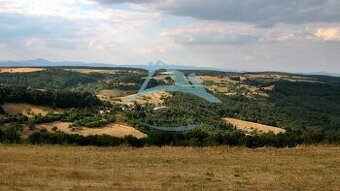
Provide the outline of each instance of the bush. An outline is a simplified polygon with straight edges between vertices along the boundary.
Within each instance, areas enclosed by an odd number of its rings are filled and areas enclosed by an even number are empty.
[[[19,143],[21,142],[21,138],[19,132],[18,134],[19,126],[15,125],[12,125],[8,127],[0,127],[0,142],[9,143]]]

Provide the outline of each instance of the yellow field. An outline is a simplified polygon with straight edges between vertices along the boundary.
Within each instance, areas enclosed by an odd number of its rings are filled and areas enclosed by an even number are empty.
[[[104,134],[116,137],[122,137],[130,135],[135,137],[138,138],[142,138],[147,136],[147,135],[137,130],[132,127],[126,125],[114,124],[110,124],[104,127],[100,128],[85,128],[87,127],[75,128],[74,132],[72,129],[68,127],[73,123],[65,122],[52,122],[50,123],[40,124],[36,126],[36,128],[41,129],[45,128],[46,130],[50,132],[54,132],[53,127],[57,127],[57,130],[68,134],[77,134],[85,136],[94,135],[104,135]]]
[[[104,89],[106,90],[102,90],[98,93],[97,97],[101,99],[102,100],[110,100],[111,97],[115,98],[118,97],[125,95],[127,92],[123,90],[115,89]]]
[[[162,97],[169,96],[171,95],[167,92],[161,91],[162,92],[151,93],[136,100],[135,101],[140,104],[148,103],[152,103],[156,105],[162,105],[164,103],[164,99],[163,101]],[[130,98],[136,94],[132,94],[134,95],[123,96],[125,97],[120,97],[121,102],[127,102]]]
[[[303,82],[318,83],[322,83],[322,82],[315,79],[315,78],[299,76],[295,76],[282,74],[263,74],[260,73],[256,74],[244,74],[245,77],[251,79],[267,78],[268,79],[285,80],[292,82]]]
[[[21,113],[24,115],[28,116],[32,116],[33,114],[37,114],[46,115],[49,113],[56,113],[63,112],[63,110],[61,109],[53,109],[49,107],[32,105],[31,104],[19,103],[6,103],[2,105],[1,105],[5,112],[6,113],[11,115],[15,115],[19,113]]]
[[[112,74],[114,74],[120,70],[107,70],[91,69],[66,69],[64,70],[71,71],[87,74],[94,73]]]
[[[216,83],[237,83],[237,81],[233,80],[228,77],[224,77],[210,76],[199,76],[199,79],[202,81],[212,81]]]
[[[261,133],[261,132],[265,133],[272,132],[275,134],[281,133],[285,133],[287,131],[281,128],[270,126],[252,122],[245,121],[233,118],[224,118],[225,121],[233,125],[238,129],[246,133],[251,133],[255,131]]]
[[[302,147],[287,149],[262,148],[256,149],[220,147],[200,148],[170,147],[155,148],[149,147],[138,149],[122,147],[112,148],[81,147],[43,146],[11,145],[0,145],[0,190],[10,191],[15,190],[35,191],[48,190],[89,190],[97,191],[120,190],[143,190],[147,191],[160,190],[248,190],[258,191],[269,190],[324,190],[340,190],[340,147],[323,146],[313,147]]]
[[[0,73],[26,73],[35,72],[47,70],[43,68],[0,68]]]

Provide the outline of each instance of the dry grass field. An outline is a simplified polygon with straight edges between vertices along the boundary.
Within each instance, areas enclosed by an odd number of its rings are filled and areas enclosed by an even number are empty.
[[[123,96],[127,94],[127,92],[123,90],[115,89],[103,89],[105,90],[101,90],[97,95],[98,98],[102,100],[110,100],[111,98],[115,98]]]
[[[5,112],[6,113],[11,115],[15,115],[19,113],[21,113],[29,117],[33,115],[31,114],[40,114],[44,116],[48,114],[49,113],[56,113],[63,112],[63,110],[61,109],[53,109],[49,107],[32,105],[31,104],[19,103],[6,103],[2,105],[1,105]]]
[[[68,127],[73,123],[65,122],[61,122],[58,121],[54,122],[42,124],[37,125],[36,128],[41,129],[45,129],[50,132],[55,132],[54,127],[57,127],[56,131],[60,131],[69,134],[77,134],[85,136],[94,135],[104,135],[104,134],[116,137],[124,137],[129,135],[133,136],[137,138],[143,138],[147,136],[147,135],[139,131],[132,127],[126,125],[118,124],[110,124],[100,128],[89,128],[85,127],[77,128],[76,127],[74,131],[71,130],[73,129]]]
[[[151,93],[145,96],[143,96],[135,100],[133,100],[140,104],[151,103],[152,103],[156,105],[162,105],[164,102],[163,97],[170,96],[169,92],[161,91],[159,92]],[[128,102],[131,98],[132,97],[136,95],[134,93],[133,95],[123,96],[125,97],[120,97],[121,103],[123,103]]]
[[[51,146],[12,145],[0,145],[0,190],[10,191],[15,190],[35,191],[48,190],[91,190],[96,191],[119,190],[144,190],[148,191],[157,190],[249,190],[257,191],[270,190],[324,190],[340,190],[340,147],[325,146],[288,148],[281,149],[267,148],[252,149],[242,148],[215,147],[205,148],[173,147],[147,147],[138,149],[123,147],[112,148]]]
[[[47,70],[43,68],[0,68],[0,73],[26,73],[35,72]]]
[[[233,125],[238,129],[242,131],[247,133],[251,133],[255,131],[261,133],[261,132],[265,133],[272,132],[275,134],[282,133],[286,132],[286,130],[281,128],[270,126],[252,122],[245,121],[233,118],[224,118],[225,121]]]
[[[108,70],[92,69],[66,69],[64,70],[71,71],[87,74],[94,73],[112,74],[114,74],[122,70]]]

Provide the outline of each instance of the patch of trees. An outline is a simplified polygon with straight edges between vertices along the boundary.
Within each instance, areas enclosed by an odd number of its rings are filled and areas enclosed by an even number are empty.
[[[65,111],[61,119],[59,120],[66,122],[73,122],[75,127],[82,127],[82,126],[91,128],[102,127],[108,124],[113,123],[114,123],[116,119],[115,116],[116,112],[115,108],[108,109],[92,108],[85,108],[81,109],[71,109],[67,111]]]
[[[0,114],[5,114],[5,112],[1,106],[0,107]]]
[[[268,146],[275,147],[293,147],[298,145],[325,144],[340,144],[340,132],[333,132],[317,130],[312,130],[300,133],[289,131],[284,134],[280,134],[276,135],[272,133],[263,134],[259,134],[254,136],[246,136],[240,132],[212,134],[200,130],[184,133],[176,133],[156,131],[151,132],[147,140],[147,144],[161,146],[165,145],[182,146],[215,146],[219,145],[238,146],[242,146],[251,147],[251,148]]]
[[[89,127],[91,128],[102,127],[110,123],[114,123],[116,119],[115,114],[116,116],[116,108],[101,110],[101,107],[95,108],[91,108],[88,107],[84,108],[76,108],[78,109],[72,108],[67,110],[61,113],[49,113],[44,116],[40,114],[35,114],[29,117],[19,114],[13,116],[5,115],[0,117],[0,124],[11,123],[16,123],[25,124],[29,126],[29,127],[33,129],[35,125],[43,123],[47,123],[57,121],[68,122],[72,122],[74,127]],[[106,113],[100,114],[99,111],[103,111],[107,112],[110,111],[110,113]]]
[[[149,129],[145,124],[161,127],[174,127],[192,125],[199,125],[204,128],[208,132],[217,132],[221,130],[228,130],[233,129],[231,126],[223,122],[222,118],[213,110],[209,110],[205,104],[205,100],[202,100],[198,97],[176,92],[170,99],[166,99],[165,102],[166,108],[158,110],[157,111],[153,110],[154,105],[150,104],[142,105],[135,103],[133,110],[124,112],[126,115],[130,124],[138,129],[143,131],[147,133]]]
[[[22,129],[18,123],[14,123],[6,126],[0,126],[0,143],[21,143],[22,140],[21,139],[19,131]]]
[[[272,133],[255,135],[256,136],[245,136],[242,132],[234,133],[210,134],[201,130],[197,130],[181,133],[158,131],[155,130],[150,132],[147,138],[139,139],[130,136],[122,138],[114,137],[103,135],[88,136],[86,137],[80,135],[59,133],[38,132],[31,134],[28,138],[27,142],[31,144],[49,144],[72,145],[87,146],[91,145],[96,146],[102,146],[106,147],[111,146],[127,145],[135,147],[152,146],[163,146],[167,145],[176,146],[197,146],[201,147],[206,146],[216,146],[220,145],[237,146],[243,146],[252,148],[268,146],[281,148],[282,147],[294,147],[298,145],[332,144],[339,145],[340,143],[340,131],[334,131],[334,132],[319,130],[311,130],[303,132],[297,132],[289,131],[284,134],[280,134],[276,135]],[[9,142],[18,143],[22,142],[13,129],[11,131],[7,130],[0,130],[0,138],[1,142]]]
[[[107,147],[111,146],[127,145],[135,147],[140,147],[144,146],[146,140],[142,139],[138,139],[134,137],[130,136],[129,136],[122,138],[114,137],[106,135],[97,135],[89,136],[75,135],[59,133],[58,133],[37,132],[32,134],[28,137],[28,143],[33,144],[58,144],[65,145],[92,146],[96,146]]]
[[[0,89],[0,103],[9,102],[13,102],[18,103],[19,102],[27,103],[35,105],[43,105],[53,107],[63,108],[74,107],[88,107],[101,105],[100,100],[96,96],[89,92],[85,92],[62,90],[41,90],[15,86],[2,86]]]
[[[62,89],[75,87],[92,83],[96,83],[100,80],[106,79],[107,75],[98,73],[86,74],[81,73],[77,72],[68,71],[61,69],[55,69],[51,68],[44,71],[28,73],[22,73],[18,74],[14,73],[0,73],[0,85],[5,85],[22,86],[42,89],[46,88],[53,89]]]

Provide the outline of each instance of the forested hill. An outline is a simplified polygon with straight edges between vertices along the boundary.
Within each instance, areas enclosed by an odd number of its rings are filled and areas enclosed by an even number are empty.
[[[165,112],[136,111],[131,113],[127,112],[128,121],[134,126],[144,129],[143,122],[168,126],[186,124],[191,122],[204,124],[210,131],[221,124],[220,118],[232,117],[244,120],[261,123],[288,129],[302,130],[311,129],[321,129],[340,130],[340,78],[325,76],[312,76],[272,72],[250,73],[238,73],[200,70],[181,70],[187,75],[194,72],[200,79],[207,90],[222,100],[223,104],[210,104],[205,101],[190,95],[179,93],[174,93],[163,103],[170,109]],[[54,107],[77,107],[96,106],[102,103],[95,95],[102,91],[119,91],[127,96],[137,92],[147,75],[147,71],[143,70],[122,68],[118,69],[107,68],[69,67],[58,67],[36,72],[20,73],[0,73],[0,102],[21,102]],[[169,79],[164,72],[156,72],[156,76],[147,87],[170,83]],[[108,101],[115,105],[115,100],[120,100],[119,96],[112,95]]]

